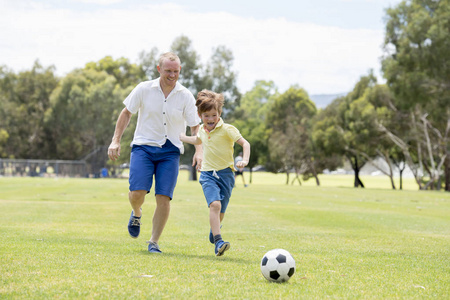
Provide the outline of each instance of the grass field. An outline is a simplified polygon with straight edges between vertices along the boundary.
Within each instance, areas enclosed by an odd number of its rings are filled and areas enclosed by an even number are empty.
[[[183,170],[176,189],[169,220],[160,242],[163,255],[148,254],[145,241],[149,239],[154,205],[153,190],[149,195],[143,209],[143,226],[139,239],[131,239],[126,229],[130,208],[127,198],[128,182],[124,179],[0,178],[0,279],[0,299],[47,299],[52,298],[75,299],[162,299],[227,299],[378,299],[382,298],[411,299],[448,299],[450,294],[450,194],[443,192],[420,192],[410,179],[402,191],[389,190],[389,180],[379,177],[362,178],[367,189],[353,189],[351,176],[321,176],[322,187],[317,187],[311,182],[285,186],[285,176],[254,172],[253,185],[245,189],[239,179],[223,224],[222,236],[231,243],[231,249],[222,257],[215,257],[213,247],[208,240],[208,212],[199,183],[188,181],[188,174]],[[267,251],[276,248],[287,249],[296,260],[296,272],[290,281],[284,284],[268,283],[260,273],[260,260]]]

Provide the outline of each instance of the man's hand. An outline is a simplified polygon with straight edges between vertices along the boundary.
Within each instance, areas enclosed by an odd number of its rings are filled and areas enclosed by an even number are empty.
[[[109,147],[108,150],[108,155],[110,159],[114,161],[115,160],[120,156],[120,150],[121,148],[120,143],[114,142],[112,142]]]
[[[120,156],[120,148],[121,150],[120,141],[122,136],[125,129],[128,125],[132,116],[132,113],[128,111],[129,110],[125,107],[121,112],[118,118],[113,138],[111,143],[108,149],[108,155],[110,159],[114,161],[115,160]]]
[[[203,155],[201,152],[197,151],[196,151],[194,155],[193,160],[192,166],[196,166],[197,171],[200,171],[202,165]]]

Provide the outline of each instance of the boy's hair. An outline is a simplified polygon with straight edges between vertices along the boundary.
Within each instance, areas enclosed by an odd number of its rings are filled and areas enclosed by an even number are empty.
[[[161,56],[159,57],[159,61],[158,65],[161,67],[165,59],[172,61],[178,61],[179,64],[181,64],[180,58],[174,53],[172,52],[168,52],[161,54]]]
[[[216,93],[209,90],[204,89],[198,93],[197,98],[196,104],[198,111],[199,115],[212,109],[216,109],[219,114],[223,113],[222,112],[222,108],[224,104],[224,98],[223,94]]]

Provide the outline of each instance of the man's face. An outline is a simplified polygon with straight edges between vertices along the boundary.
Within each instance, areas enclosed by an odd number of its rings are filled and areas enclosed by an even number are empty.
[[[165,59],[162,64],[161,66],[157,66],[157,69],[160,74],[161,80],[161,87],[164,88],[169,87],[174,88],[176,83],[178,79],[181,68],[181,67],[178,61],[173,61],[166,59]]]

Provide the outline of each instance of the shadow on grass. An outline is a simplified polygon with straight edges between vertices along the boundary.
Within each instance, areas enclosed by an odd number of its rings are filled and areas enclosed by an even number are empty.
[[[145,250],[146,251],[142,251],[138,252],[142,255],[149,256],[155,256],[170,257],[190,259],[196,259],[214,261],[218,261],[218,260],[230,262],[240,264],[247,264],[251,265],[255,264],[255,261],[246,259],[233,257],[224,255],[224,256],[219,257],[212,255],[203,255],[189,254],[174,252],[170,252],[164,251],[164,252],[160,254],[156,253],[149,253],[149,252]]]

